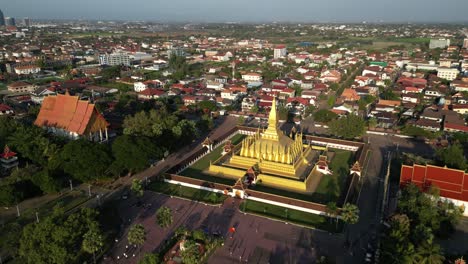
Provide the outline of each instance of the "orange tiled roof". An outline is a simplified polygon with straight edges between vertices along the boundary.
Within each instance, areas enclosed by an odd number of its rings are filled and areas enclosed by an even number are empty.
[[[34,124],[41,127],[45,126],[48,127],[54,127],[59,128],[82,135],[98,131],[106,128],[108,124],[102,115],[97,110],[94,104],[92,104],[87,101],[79,100],[78,96],[62,95],[60,94],[56,96],[47,96],[44,100],[37,118]]]

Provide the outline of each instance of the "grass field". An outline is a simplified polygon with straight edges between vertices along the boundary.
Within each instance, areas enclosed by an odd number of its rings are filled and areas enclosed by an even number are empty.
[[[247,212],[268,217],[308,227],[321,229],[330,232],[337,233],[342,232],[343,224],[340,220],[337,224],[336,221],[325,216],[317,215],[304,212],[264,203],[259,202],[255,201],[248,200],[243,202],[240,206],[241,211]]]
[[[336,153],[332,160],[329,168],[333,171],[333,175],[325,175],[320,182],[315,192],[322,195],[326,197],[328,201],[336,201],[339,197],[346,187],[345,185],[347,177],[348,177],[351,164],[352,164],[352,157],[353,153],[349,151],[341,150],[331,150]]]
[[[210,161],[213,162],[222,156],[221,155],[224,146],[223,144],[212,151],[191,166],[180,173],[183,176],[187,176],[193,178],[218,183],[229,185],[233,185],[235,182],[235,180],[218,177],[213,176],[205,173],[203,171],[207,170],[210,164]],[[239,134],[232,137],[231,140],[234,145],[240,143],[245,136]]]
[[[152,191],[169,195],[176,196],[189,199],[208,203],[213,204],[219,204],[223,203],[227,196],[219,193],[215,193],[203,190],[187,187],[180,185],[173,184],[162,182],[154,182],[149,185],[149,189]]]

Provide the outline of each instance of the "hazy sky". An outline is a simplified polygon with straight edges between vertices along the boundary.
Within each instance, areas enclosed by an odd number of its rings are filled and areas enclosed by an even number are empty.
[[[0,8],[5,16],[39,18],[68,19],[106,19],[172,21],[222,22],[231,21],[302,21],[306,22],[327,21],[347,22],[374,21],[395,22],[437,22],[468,21],[468,0],[163,0],[5,0],[0,0]]]

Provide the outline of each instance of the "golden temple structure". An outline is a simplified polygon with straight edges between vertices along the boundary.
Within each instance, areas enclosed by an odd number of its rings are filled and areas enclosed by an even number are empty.
[[[315,170],[313,160],[318,157],[318,153],[312,150],[312,147],[303,144],[303,137],[302,133],[291,134],[290,136],[285,135],[278,127],[278,121],[276,103],[274,98],[268,121],[268,128],[264,130],[258,129],[256,133],[247,137],[230,152],[224,157],[210,165],[209,172],[215,174],[231,178],[239,178],[244,176],[247,170],[255,166],[260,172],[257,182],[272,187],[294,191],[307,192],[313,191],[308,188],[310,182]]]

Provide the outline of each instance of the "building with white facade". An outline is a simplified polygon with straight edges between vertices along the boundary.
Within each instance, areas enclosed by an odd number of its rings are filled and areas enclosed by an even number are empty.
[[[122,52],[118,52],[118,53],[107,54],[103,54],[99,55],[99,61],[100,65],[105,65],[114,66],[119,65],[130,66],[130,56],[126,53]]]
[[[279,45],[274,48],[274,59],[282,58],[286,56],[287,54],[286,46],[284,45]]]
[[[429,44],[429,48],[432,49],[440,48],[443,49],[449,46],[450,46],[450,39],[431,39]]]
[[[440,79],[441,78],[451,81],[457,78],[457,77],[459,73],[458,69],[452,68],[439,67],[437,70],[437,75]]]
[[[37,66],[33,65],[26,65],[24,66],[16,66],[15,69],[15,73],[19,75],[35,74],[40,72],[41,70],[41,68]]]
[[[256,73],[245,73],[247,74],[243,74],[242,77],[243,80],[249,82],[261,82],[262,80],[262,76],[260,74]]]

